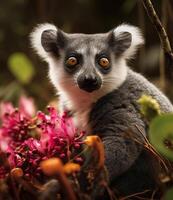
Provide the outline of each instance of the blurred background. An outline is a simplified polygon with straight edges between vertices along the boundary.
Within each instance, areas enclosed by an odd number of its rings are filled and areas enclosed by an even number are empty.
[[[0,3],[0,101],[5,100],[9,100],[14,103],[18,102],[18,98],[23,94],[33,97],[39,109],[43,109],[48,104],[56,99],[56,94],[47,77],[48,68],[46,63],[41,61],[33,52],[30,46],[29,35],[33,28],[36,24],[46,22],[54,23],[57,26],[67,32],[78,32],[89,33],[106,32],[123,22],[131,23],[138,26],[142,29],[146,39],[146,44],[140,51],[135,61],[131,61],[129,64],[133,69],[145,75],[150,80],[163,90],[168,95],[171,100],[173,100],[173,87],[167,80],[167,76],[165,72],[164,56],[161,50],[159,38],[145,11],[141,0],[106,0],[34,0],[1,0]],[[173,44],[173,0],[159,0],[157,1],[153,1],[154,6],[167,31],[170,38],[171,44]]]

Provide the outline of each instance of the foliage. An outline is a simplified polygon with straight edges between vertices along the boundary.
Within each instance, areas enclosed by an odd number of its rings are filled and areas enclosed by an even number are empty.
[[[156,100],[150,96],[146,95],[142,95],[139,99],[138,102],[140,106],[140,110],[142,115],[149,121],[151,121],[155,116],[156,118],[156,116],[161,114],[160,106]]]
[[[1,26],[0,33],[0,44],[1,48],[0,61],[0,100],[6,100],[11,101],[18,105],[20,111],[20,106],[17,102],[22,94],[29,94],[37,100],[37,104],[39,108],[43,108],[51,101],[54,94],[46,77],[48,71],[44,68],[45,64],[40,62],[32,53],[28,40],[28,36],[32,29],[37,23],[41,23],[47,21],[55,23],[59,27],[68,32],[83,32],[87,33],[104,32],[125,21],[126,22],[138,25],[143,29],[147,42],[147,47],[142,50],[137,63],[135,62],[135,69],[150,76],[159,86],[167,84],[167,96],[173,98],[173,94],[172,85],[164,81],[164,64],[158,60],[160,49],[158,42],[158,37],[156,37],[149,21],[144,14],[144,11],[139,1],[121,0],[114,1],[110,0],[106,1],[102,0],[89,0],[59,1],[54,0],[48,1],[10,0],[0,1],[0,22]],[[155,118],[151,124],[150,137],[153,145],[161,153],[168,158],[172,160],[172,135],[171,122],[172,116],[164,116],[156,117],[160,112],[156,103],[148,97],[142,100],[142,113],[146,116],[148,121],[150,121]],[[14,168],[13,172],[8,174],[7,182],[0,181],[0,199],[9,199],[9,194],[19,199],[18,191],[9,189],[7,183],[14,178],[15,188],[22,185],[22,192],[24,187],[25,194],[29,194],[29,199],[38,196],[43,199],[49,199],[50,193],[54,191],[52,188],[59,188],[59,184],[51,176],[50,180],[44,183],[40,183],[35,186],[26,181],[25,170],[23,176],[19,168]],[[89,147],[84,153],[86,159],[82,169],[78,172],[68,177],[75,186],[77,194],[79,190],[76,183],[76,175],[83,174],[82,172],[86,170],[85,177],[89,176],[92,180],[93,171],[91,171],[91,167],[97,166],[100,151],[95,151],[95,148]],[[159,15],[164,17],[165,25],[169,35],[172,35],[171,23],[173,22],[172,11],[173,2],[169,0],[167,1],[159,1],[153,2],[158,11],[164,11]],[[31,134],[27,140],[34,137],[34,141],[40,142],[39,138],[33,135],[39,130],[33,127]],[[89,199],[88,193],[95,193],[84,189],[84,193],[77,199]],[[2,148],[6,148],[9,141],[8,136],[5,140],[3,136],[1,139]],[[172,190],[165,195],[166,200],[172,200]],[[6,159],[2,153],[0,163],[6,163]],[[153,48],[157,51],[155,60],[154,58]],[[91,183],[96,185],[97,181],[90,180]],[[105,176],[101,173],[100,177],[105,180]],[[95,169],[95,178],[99,169]],[[30,141],[32,148],[35,146]],[[150,105],[148,111],[146,105]],[[160,63],[160,73],[158,69]],[[170,128],[170,132],[167,130]]]
[[[157,151],[164,157],[172,162],[173,160],[173,113],[166,114],[162,113],[161,112],[160,107],[156,99],[152,98],[151,96],[143,95],[138,101],[140,105],[141,113],[150,123],[149,124],[149,140],[151,144],[155,149]],[[173,188],[171,188],[164,194],[163,199],[166,200],[172,200],[173,196]],[[168,171],[167,174],[163,174],[161,175],[167,177],[168,181],[171,185],[172,180],[172,176],[173,172],[172,171],[172,167],[170,169],[167,165],[166,167]],[[165,160],[161,159],[164,164]],[[172,166],[172,164],[170,163],[168,164]]]
[[[25,84],[30,83],[35,73],[34,67],[33,66],[31,62],[24,53],[18,52],[14,53],[9,57],[8,63],[9,67],[10,70],[17,79],[18,80],[23,84]]]
[[[156,117],[157,118],[153,119],[150,125],[149,135],[149,139],[152,145],[163,155],[169,159],[173,161],[173,151],[172,147],[173,135],[173,114],[164,114],[164,115]]]
[[[161,113],[160,106],[156,99],[150,96],[146,95],[142,95],[138,101],[140,105],[141,114],[150,122],[149,127],[149,139],[151,143],[156,149],[159,152],[164,156],[173,161],[173,113],[167,113],[169,114]]]
[[[165,200],[172,200],[173,196],[173,188],[169,189],[166,193],[163,198]]]

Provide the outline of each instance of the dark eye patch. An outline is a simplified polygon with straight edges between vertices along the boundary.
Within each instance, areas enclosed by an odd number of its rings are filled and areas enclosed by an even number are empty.
[[[100,53],[96,54],[96,59],[101,59],[99,58],[105,57],[109,59],[110,59],[110,53],[107,49],[107,51],[101,51]]]
[[[83,61],[82,56],[81,54],[74,51],[72,52],[70,52],[66,53],[65,60],[65,62],[68,58],[73,57],[74,57],[78,60],[78,64],[82,64]]]
[[[96,54],[95,61],[97,68],[102,72],[100,73],[106,74],[110,72],[111,70],[111,60],[109,51],[108,50],[106,51],[101,51],[100,53]],[[100,66],[99,62],[101,58],[105,58],[109,60],[109,67],[104,69],[104,68]]]
[[[73,73],[77,71],[80,67],[81,66],[83,61],[82,56],[81,54],[74,51],[67,51],[64,62],[65,70],[70,73]],[[77,64],[74,66],[73,67],[69,66],[68,67],[67,60],[70,58],[73,57],[77,59]]]

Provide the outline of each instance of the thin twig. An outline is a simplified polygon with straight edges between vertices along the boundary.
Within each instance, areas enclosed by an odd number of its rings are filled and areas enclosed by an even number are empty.
[[[151,1],[149,0],[143,0],[143,2],[145,9],[146,9],[149,16],[152,22],[156,29],[162,43],[163,48],[166,53],[170,54],[170,55],[173,59],[173,54],[169,40],[169,39],[165,30],[153,6]]]
[[[108,182],[103,181],[105,182],[102,182],[102,184],[105,188],[106,189],[109,196],[110,200],[118,200],[118,199],[113,192],[109,187],[107,183]]]
[[[169,39],[165,29],[162,24],[155,10],[151,1],[152,0],[142,0],[144,6],[147,12],[150,19],[154,26],[155,27],[160,39],[165,55],[167,59],[168,65],[168,71],[167,75],[169,79],[172,77],[173,77],[173,51],[172,51]]]
[[[169,170],[162,157],[155,149],[151,144],[147,138],[137,125],[135,127],[137,128],[139,132],[143,137],[143,138],[145,141],[144,147],[150,151],[152,153],[153,153],[154,156],[161,162],[167,173],[169,172]]]
[[[147,193],[152,191],[150,190],[144,190],[146,191],[136,193],[131,195],[130,195],[120,198],[120,200],[126,200],[127,198],[127,200],[131,198],[132,197],[138,197],[139,199],[138,195],[142,195]]]

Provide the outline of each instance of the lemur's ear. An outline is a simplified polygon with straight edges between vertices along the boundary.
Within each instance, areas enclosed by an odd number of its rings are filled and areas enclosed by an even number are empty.
[[[144,39],[141,32],[139,28],[126,24],[122,24],[110,32],[109,37],[109,44],[112,48],[115,53],[116,56],[122,56],[126,58],[127,59],[132,58],[135,54],[138,48],[143,44],[144,44]]]
[[[59,56],[59,51],[64,47],[65,43],[65,37],[62,31],[56,28],[54,25],[50,24],[40,24],[42,25],[38,25],[31,34],[30,36],[31,40],[31,44],[33,48],[37,53],[39,56],[46,60],[50,57],[53,56]]]

